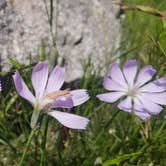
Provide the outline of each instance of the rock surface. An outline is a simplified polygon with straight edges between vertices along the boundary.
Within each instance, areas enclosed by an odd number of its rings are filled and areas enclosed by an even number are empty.
[[[84,0],[32,0],[0,0],[0,53],[2,70],[5,71],[9,70],[9,66],[7,57],[15,58],[22,63],[28,64],[30,55],[34,61],[37,61],[39,54],[42,41],[45,44],[46,52],[54,52],[50,55],[55,55],[53,47],[55,42],[59,53],[58,63],[64,60],[67,70],[67,80],[70,81],[79,78],[83,75],[83,66],[90,58],[95,71],[101,69],[110,63],[113,57],[113,53],[120,43],[120,23],[117,17],[119,10],[116,6],[114,6],[111,0],[90,0],[92,1]]]

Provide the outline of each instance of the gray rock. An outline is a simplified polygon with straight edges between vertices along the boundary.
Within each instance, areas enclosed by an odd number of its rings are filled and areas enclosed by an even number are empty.
[[[0,10],[5,9],[7,5],[7,4],[6,0],[0,0]]]
[[[60,64],[63,60],[67,69],[67,81],[69,81],[82,77],[84,64],[90,59],[94,70],[103,73],[105,68],[112,60],[115,55],[114,52],[119,46],[121,34],[120,31],[120,23],[118,18],[116,17],[120,9],[113,5],[111,0],[90,0],[92,1],[84,0],[45,0],[17,0],[11,1],[8,0],[3,12],[0,11],[0,51],[2,70],[5,71],[9,70],[10,66],[8,63],[7,57],[15,58],[22,63],[29,64],[29,55],[31,55],[34,61],[38,61],[39,50],[41,45],[41,41],[45,42],[46,51],[52,54],[51,61],[54,57],[56,52],[54,48],[56,42],[57,49],[59,53],[58,61]]]

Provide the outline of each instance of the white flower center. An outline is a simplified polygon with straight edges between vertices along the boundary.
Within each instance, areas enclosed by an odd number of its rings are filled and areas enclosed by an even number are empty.
[[[39,99],[37,101],[35,105],[36,108],[38,108],[38,110],[45,110],[49,108],[46,108],[50,106],[49,105],[53,103],[56,99],[56,98],[61,97],[65,96],[64,97],[71,95],[70,94],[69,90],[58,90],[60,91],[56,91],[49,93],[48,93],[44,95]]]
[[[129,85],[128,84],[128,88],[127,95],[132,97],[136,97],[139,93],[139,91],[138,86],[132,85],[133,86]]]

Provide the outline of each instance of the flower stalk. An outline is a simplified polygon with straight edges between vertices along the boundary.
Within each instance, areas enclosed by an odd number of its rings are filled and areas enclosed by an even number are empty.
[[[46,117],[43,117],[41,130],[43,131],[41,131],[42,133],[42,140],[41,147],[42,151],[40,164],[41,166],[45,166],[47,161],[46,160],[46,155],[47,157],[46,151],[46,147],[47,137],[47,133],[49,121],[48,116],[44,116]]]
[[[32,129],[37,125],[38,117],[39,119],[40,111],[36,109],[35,109],[32,114],[30,125]]]
[[[34,135],[38,128],[37,126],[35,127],[31,130],[30,136],[29,134],[28,140],[26,144],[22,155],[19,163],[18,166],[23,166],[23,162],[25,158],[30,144]]]

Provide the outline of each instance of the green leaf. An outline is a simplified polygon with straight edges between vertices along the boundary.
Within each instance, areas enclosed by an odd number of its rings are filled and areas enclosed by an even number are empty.
[[[7,103],[5,108],[5,112],[6,112],[10,109],[17,99],[18,98],[18,94],[15,94]]]
[[[18,70],[22,68],[22,65],[16,60],[12,58],[8,57],[9,62],[17,69],[18,69]]]
[[[119,165],[120,163],[131,158],[132,157],[134,157],[139,155],[143,152],[135,152],[137,153],[126,154],[119,156],[113,159],[108,160],[103,163],[103,166],[104,166]]]

